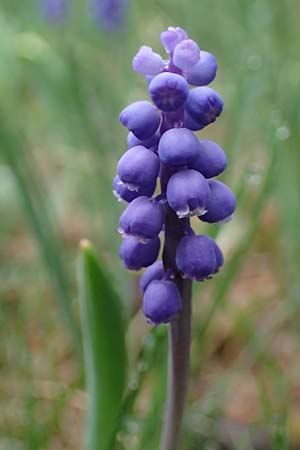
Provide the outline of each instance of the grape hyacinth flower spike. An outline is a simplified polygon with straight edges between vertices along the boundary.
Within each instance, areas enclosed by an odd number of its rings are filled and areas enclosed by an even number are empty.
[[[90,13],[94,20],[97,25],[102,28],[109,31],[116,31],[121,29],[124,23],[128,6],[128,0],[89,0],[89,7]]]
[[[63,22],[66,18],[68,14],[71,4],[71,0],[39,0],[40,11],[42,16],[49,22],[58,24]]]
[[[132,270],[147,268],[140,280],[140,286],[144,296],[143,311],[148,322],[157,325],[170,322],[169,344],[170,354],[169,380],[170,385],[161,450],[177,450],[181,423],[186,395],[189,370],[190,329],[191,325],[191,286],[193,280],[202,281],[208,280],[221,269],[224,262],[222,253],[216,242],[208,236],[195,234],[190,225],[190,216],[198,216],[201,221],[214,224],[226,221],[232,217],[235,207],[235,197],[231,190],[223,183],[214,179],[226,169],[227,163],[226,155],[219,145],[209,140],[199,140],[194,132],[202,129],[216,120],[223,110],[223,101],[220,95],[208,85],[215,77],[217,69],[217,60],[211,53],[204,51],[180,27],[170,27],[161,33],[161,42],[167,52],[167,60],[147,46],[142,46],[132,61],[133,70],[144,76],[148,85],[149,96],[152,101],[140,100],[125,107],[120,115],[120,123],[128,129],[128,148],[118,163],[117,175],[114,180],[114,193],[118,199],[129,203],[119,220],[119,230],[124,239],[120,249],[120,256],[125,267]],[[157,261],[162,236],[164,241],[161,261]],[[158,178],[160,182],[160,192],[153,197]]]

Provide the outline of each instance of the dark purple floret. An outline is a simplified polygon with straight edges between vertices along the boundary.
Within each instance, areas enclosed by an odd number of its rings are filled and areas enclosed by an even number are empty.
[[[124,109],[122,111],[120,115],[120,122],[129,130],[133,132],[135,136],[139,139],[144,140],[148,139],[154,135],[158,128],[161,119],[159,111],[148,101],[138,101],[129,105]]]
[[[156,187],[156,182],[152,185],[142,187],[137,191],[133,191],[128,189],[120,179],[118,175],[114,178],[113,186],[114,188],[113,193],[118,200],[120,201],[124,201],[129,203],[131,202],[138,197],[143,196],[152,197]]]
[[[185,102],[188,96],[189,90],[187,81],[180,75],[166,72],[158,75],[153,78],[149,85],[149,93],[152,100],[158,108],[164,111],[174,111],[181,107]]]
[[[126,184],[126,187],[130,190],[138,192],[140,189],[155,185],[159,170],[160,165],[158,156],[154,153],[142,146],[135,146],[126,151],[120,159],[118,165],[118,175],[121,181]]]
[[[70,0],[39,0],[40,6],[40,10],[43,17],[50,22],[57,23],[64,21],[69,11],[70,5],[71,4]]]
[[[144,314],[149,321],[155,325],[162,323],[167,323],[180,312],[182,305],[180,294],[178,289],[174,282],[170,281],[152,281],[148,286],[145,292],[143,302],[143,310]]]
[[[140,279],[140,287],[143,293],[145,291],[150,283],[155,280],[160,280],[164,277],[165,273],[162,261],[157,261],[147,268],[143,274]]]
[[[147,149],[156,150],[157,148],[160,137],[160,133],[157,131],[154,135],[149,138],[150,139],[142,140],[138,139],[132,132],[129,133],[127,139],[128,148],[131,148],[140,145],[147,148]]]
[[[209,200],[207,204],[207,212],[199,218],[205,222],[216,224],[229,221],[232,217],[236,206],[236,201],[234,193],[223,183],[217,180],[209,180],[210,195]]]
[[[155,238],[149,241],[145,244],[139,242],[136,238],[132,237],[126,237],[123,241],[120,247],[119,255],[123,262],[124,267],[131,270],[139,270],[144,267],[147,267],[154,263],[158,256],[160,247],[160,241],[158,237]]]
[[[223,101],[219,94],[212,89],[208,87],[199,87],[193,89],[189,91],[189,95],[185,105],[188,116],[187,115],[186,121],[190,117],[195,124],[198,124],[199,129],[200,129],[215,121],[216,119],[221,113],[223,109]]]
[[[195,170],[181,170],[170,177],[167,187],[167,199],[170,206],[176,213],[179,218],[188,217],[196,215],[203,215],[206,211],[206,206],[209,198],[210,192],[207,181],[200,173]]]
[[[197,137],[189,130],[185,128],[172,128],[164,133],[161,138],[159,143],[158,150],[160,160],[165,164],[175,166],[180,166],[190,164],[195,160],[198,154],[199,150],[199,145]]]
[[[105,29],[110,30],[114,30],[118,29],[122,27],[124,22],[128,5],[128,0],[89,0],[89,7],[91,15],[94,19],[97,24]]]
[[[215,142],[207,140],[199,140],[199,151],[198,155],[196,159],[189,167],[198,171],[206,178],[212,178],[217,176],[222,173],[225,169],[227,165],[227,160],[226,156],[224,152]]]
[[[185,236],[180,242],[177,248],[176,257],[177,268],[182,272],[185,277],[201,281],[210,277],[216,269],[217,263],[215,248],[209,237],[204,235]]]
[[[218,65],[215,56],[208,52],[201,50],[200,54],[200,58],[198,62],[193,66],[187,74],[187,81],[191,84],[197,86],[202,86],[207,85],[213,81],[216,75]]]
[[[135,236],[140,240],[145,242],[150,239],[152,239],[158,235],[162,229],[165,215],[164,206],[160,203],[146,197],[138,197],[129,204],[121,216],[119,222],[119,232],[125,236]]]

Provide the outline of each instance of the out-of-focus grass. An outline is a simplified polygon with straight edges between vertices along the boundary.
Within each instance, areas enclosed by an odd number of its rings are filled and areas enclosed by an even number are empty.
[[[115,229],[121,208],[111,195],[111,184],[118,158],[126,148],[126,133],[118,123],[118,113],[127,103],[147,96],[145,81],[131,71],[131,59],[139,45],[146,44],[160,51],[159,32],[171,23],[185,27],[202,48],[213,52],[219,60],[219,73],[213,86],[225,98],[225,110],[219,121],[201,134],[220,143],[228,155],[229,167],[222,179],[239,192],[239,207],[233,222],[213,231],[225,253],[226,263],[223,272],[212,281],[195,288],[192,386],[183,442],[184,449],[217,448],[217,442],[230,432],[233,423],[240,433],[231,448],[249,448],[249,431],[257,435],[262,428],[271,449],[283,449],[300,446],[299,422],[300,408],[298,372],[300,300],[299,270],[300,254],[300,181],[299,123],[300,119],[300,49],[299,6],[297,0],[225,1],[132,1],[127,26],[120,35],[109,35],[96,28],[85,12],[85,2],[77,2],[68,23],[63,27],[46,25],[38,15],[35,0],[24,2],[3,0],[0,7],[0,92],[1,110],[9,127],[12,142],[21,142],[26,155],[17,148],[10,149],[1,135],[1,217],[0,240],[1,251],[0,448],[7,449],[80,449],[82,418],[85,406],[77,355],[68,338],[70,330],[66,325],[64,307],[73,311],[76,248],[80,238],[87,237],[95,243],[116,279],[129,313],[136,298],[136,278],[123,270],[117,256],[119,241]],[[120,437],[123,447],[155,444],[150,439],[160,427],[163,402],[162,385],[155,387],[163,375],[161,358],[151,358],[153,369],[142,377],[141,392],[128,415]],[[130,323],[128,340],[133,375],[139,340],[149,330],[138,314]],[[201,342],[197,332],[203,325],[211,310],[211,321]],[[264,193],[268,168],[276,152],[276,161],[272,167],[272,181]],[[32,207],[20,208],[20,202],[32,202]],[[195,221],[198,230],[209,230]]]

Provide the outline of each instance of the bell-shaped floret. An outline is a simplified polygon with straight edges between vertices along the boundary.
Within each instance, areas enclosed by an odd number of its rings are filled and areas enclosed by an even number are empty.
[[[119,221],[119,232],[125,236],[134,236],[142,242],[146,242],[151,239],[152,239],[158,235],[162,229],[165,216],[164,206],[160,203],[146,197],[138,197],[130,203],[122,214]]]
[[[189,91],[187,82],[183,76],[177,74],[164,72],[160,74],[153,78],[149,85],[149,93],[153,102],[157,107],[163,111],[174,111],[183,106],[188,96]]]
[[[126,151],[120,159],[118,165],[117,172],[120,179],[126,186],[130,190],[138,192],[140,189],[155,185],[159,170],[160,165],[158,156],[154,153],[142,146],[135,146]]]
[[[180,294],[176,284],[172,281],[159,281],[155,280],[149,284],[145,292],[143,302],[143,310],[144,314],[149,321],[155,325],[163,323],[167,323],[180,313],[182,305]]]
[[[204,235],[190,235],[184,237],[180,242],[177,248],[176,255],[176,262],[178,269],[182,272],[184,277],[194,279],[200,281],[211,277],[212,274],[216,271],[217,265],[217,259],[215,247],[212,241],[212,239]]]
[[[236,207],[236,199],[234,193],[230,189],[230,188],[223,183],[217,180],[209,180],[208,184],[210,191],[210,196],[207,205],[207,212],[199,218],[203,221],[209,223],[216,224],[229,221],[231,219]]]
[[[147,267],[154,263],[158,256],[160,247],[160,241],[158,237],[155,238],[149,241],[145,244],[141,243],[133,237],[128,237],[122,241],[119,251],[119,255],[122,260],[124,267],[131,270],[139,270],[144,267]]]
[[[199,150],[199,143],[197,137],[193,133],[193,132],[185,128],[174,128],[165,132],[162,136],[159,143],[158,149],[159,157],[162,162],[167,165],[171,165],[178,166],[191,164],[196,158],[198,154]]]
[[[199,87],[193,89],[189,91],[189,95],[185,104],[186,112],[185,121],[185,125],[191,129],[195,130],[199,130],[208,125],[216,120],[216,119],[221,113],[223,109],[223,101],[219,94],[212,89],[208,87]]]
[[[209,198],[210,192],[207,181],[202,174],[194,170],[181,170],[170,177],[167,187],[167,199],[170,207],[175,211],[179,218],[187,217],[196,215],[198,216],[204,214],[206,211],[206,207]]]
[[[136,137],[142,140],[149,139],[155,133],[159,126],[161,117],[159,112],[150,102],[146,101],[138,101],[127,106],[120,114],[120,123],[128,129],[133,132]]]
[[[189,167],[198,171],[206,178],[212,178],[217,176],[222,173],[225,169],[227,165],[227,160],[226,156],[224,152],[215,142],[207,140],[199,140],[199,152],[197,157]]]
[[[218,65],[215,56],[208,52],[201,50],[200,54],[200,58],[198,61],[190,70],[186,75],[187,81],[191,84],[197,86],[202,86],[207,85],[213,81],[216,75]]]
[[[128,189],[125,184],[121,181],[118,175],[116,175],[114,179],[113,186],[113,193],[116,198],[120,201],[124,201],[129,203],[135,199],[140,196],[143,196],[152,197],[156,187],[156,182],[152,185],[146,186],[141,188],[137,191],[133,191]]]

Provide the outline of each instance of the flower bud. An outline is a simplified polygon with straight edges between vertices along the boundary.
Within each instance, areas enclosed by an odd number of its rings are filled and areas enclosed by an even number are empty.
[[[174,65],[184,71],[189,70],[199,61],[200,55],[200,50],[198,46],[194,41],[190,39],[186,39],[181,42],[174,47],[173,59]]]
[[[188,71],[187,76],[187,81],[191,84],[196,86],[200,86],[207,85],[213,81],[216,75],[217,67],[217,61],[214,55],[208,52],[200,50],[200,58],[196,64]]]
[[[223,109],[223,101],[219,94],[212,89],[208,87],[200,87],[189,90],[189,94],[185,105],[188,116],[187,116],[186,120],[190,117],[192,120],[200,129],[215,121],[216,119],[221,113]]]
[[[165,214],[163,205],[147,197],[138,197],[129,204],[121,216],[119,222],[119,231],[126,236],[133,236],[142,241],[147,242],[147,240],[152,239],[158,235],[162,229],[164,221]]]
[[[199,218],[205,222],[216,224],[229,221],[232,217],[236,206],[236,201],[234,193],[223,183],[219,181],[215,180],[209,180],[208,184],[210,191],[210,196],[207,205],[207,212]]]
[[[128,189],[125,184],[121,181],[118,175],[114,178],[113,185],[114,188],[113,193],[115,196],[119,201],[125,201],[129,203],[133,201],[135,199],[140,196],[152,197],[153,194],[155,190],[156,184],[151,185],[140,188],[138,191],[133,191]]]
[[[160,74],[153,78],[149,85],[149,93],[153,102],[154,102],[157,107],[163,111],[172,111],[176,110],[182,106],[185,102],[188,96],[189,91],[187,82],[183,76],[177,74],[164,72]]]
[[[146,101],[138,101],[127,106],[120,114],[120,121],[122,124],[124,126],[134,133],[136,137],[142,140],[149,139],[156,131],[160,123],[160,113],[150,102]]]
[[[162,261],[157,261],[147,268],[143,274],[140,279],[140,287],[143,293],[145,291],[150,283],[155,280],[162,280],[162,279],[165,274],[163,263]]]
[[[165,31],[161,33],[160,38],[162,44],[168,53],[172,53],[176,45],[180,43],[182,41],[188,38],[187,32],[179,27],[167,27],[169,28]]]
[[[144,75],[156,75],[162,71],[164,66],[164,62],[161,56],[157,53],[153,52],[152,48],[147,46],[142,46],[137,53],[133,59],[132,64],[133,70]]]
[[[127,139],[128,148],[131,148],[140,145],[148,149],[155,150],[157,149],[157,147],[160,137],[160,133],[157,131],[155,134],[148,139],[144,140],[139,139],[131,132],[128,134]]]
[[[119,177],[122,182],[125,183],[128,189],[138,192],[140,189],[155,185],[159,170],[160,165],[158,156],[154,153],[142,146],[137,146],[131,148],[125,152],[119,161],[117,171]]]
[[[206,206],[210,193],[207,181],[200,173],[195,170],[181,170],[170,177],[167,187],[167,199],[170,207],[175,211],[179,218],[187,217],[197,215],[203,215],[206,211]]]
[[[149,321],[155,325],[162,323],[167,323],[181,311],[182,305],[180,294],[178,289],[174,282],[170,281],[159,281],[155,280],[149,284],[145,292],[143,302],[143,310],[144,314]]]
[[[122,260],[124,267],[131,270],[140,270],[141,268],[150,266],[157,259],[160,247],[160,241],[158,237],[155,238],[149,241],[145,244],[140,243],[133,237],[126,237],[123,241],[120,247],[119,255]]]
[[[217,176],[222,173],[225,169],[227,165],[227,160],[226,156],[224,152],[215,142],[207,140],[199,140],[199,152],[197,157],[189,167],[189,168],[194,169],[201,173],[205,178],[212,178]]]
[[[170,165],[178,166],[191,164],[196,158],[198,154],[199,150],[199,145],[197,137],[189,130],[185,128],[174,128],[165,132],[162,136],[159,143],[158,150],[160,160],[165,164]]]
[[[184,237],[180,242],[177,248],[176,255],[176,263],[179,270],[183,273],[184,277],[201,281],[210,277],[215,271],[217,267],[217,258],[215,248],[212,242],[212,239],[204,235],[190,235]]]

